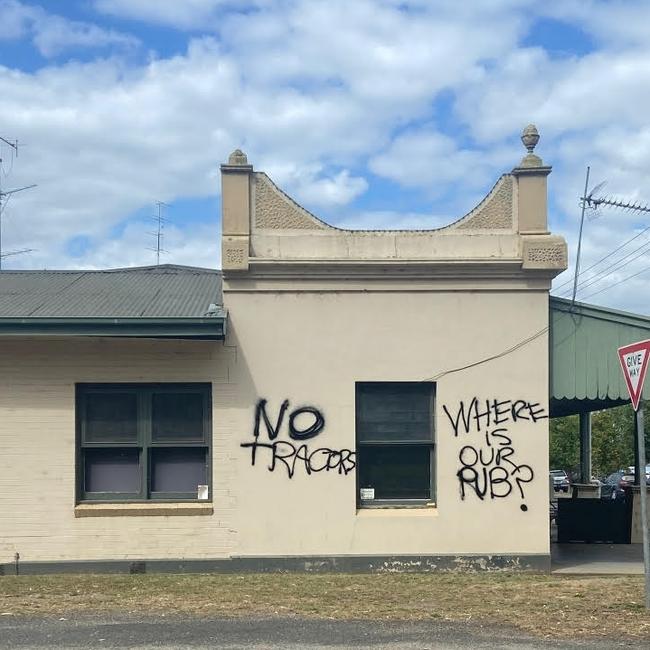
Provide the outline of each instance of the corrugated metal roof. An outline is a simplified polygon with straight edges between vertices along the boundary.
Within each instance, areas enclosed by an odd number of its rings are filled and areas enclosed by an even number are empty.
[[[552,415],[563,415],[611,407],[628,402],[629,398],[617,353],[618,348],[630,343],[650,339],[650,318],[582,303],[572,304],[570,300],[550,297],[550,387]],[[650,398],[650,377],[644,386],[644,399]]]
[[[162,265],[109,270],[59,271],[0,271],[0,318],[152,318],[206,318],[210,304],[222,305],[221,272],[216,270],[173,265]]]

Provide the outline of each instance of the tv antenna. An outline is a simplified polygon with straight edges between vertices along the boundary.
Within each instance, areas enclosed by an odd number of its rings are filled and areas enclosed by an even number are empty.
[[[157,210],[157,214],[153,215],[152,218],[156,223],[156,230],[148,232],[148,234],[155,238],[155,243],[153,247],[149,247],[148,249],[156,253],[156,265],[160,265],[160,254],[169,252],[163,248],[164,228],[165,223],[168,221],[164,214],[164,208],[169,208],[168,204],[161,201],[156,201]]]
[[[650,206],[637,202],[620,200],[607,196],[597,196],[606,184],[606,181],[602,181],[588,192],[590,168],[588,165],[586,172],[584,195],[580,199],[581,211],[581,215],[578,244],[572,298],[572,304],[575,302],[579,272],[582,236],[585,213],[586,209],[597,211],[603,206],[613,207],[639,213],[650,213]]]
[[[6,191],[2,190],[2,178],[4,171],[2,168],[2,157],[0,152],[0,270],[2,270],[2,260],[7,257],[34,251],[34,249],[24,249],[2,253],[2,218],[8,202],[14,194],[37,186],[34,184]],[[17,158],[19,149],[18,144],[18,139],[12,142],[0,136],[0,142],[10,147],[13,155]]]
[[[13,256],[28,253],[33,252],[37,249],[28,248],[24,248],[26,249],[21,249],[4,253],[0,255],[0,260],[9,257]]]
[[[630,211],[633,212],[650,213],[650,206],[637,202],[618,200],[607,197],[592,197],[596,190],[601,188],[605,183],[603,182],[592,191],[586,199],[587,207],[597,210],[602,206],[608,206]]]

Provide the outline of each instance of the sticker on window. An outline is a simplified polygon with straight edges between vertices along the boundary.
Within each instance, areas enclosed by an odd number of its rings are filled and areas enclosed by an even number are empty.
[[[360,488],[360,497],[362,501],[373,500],[375,499],[375,489],[373,488]]]
[[[208,500],[209,498],[209,486],[207,485],[198,485],[197,488],[197,496],[198,500]]]

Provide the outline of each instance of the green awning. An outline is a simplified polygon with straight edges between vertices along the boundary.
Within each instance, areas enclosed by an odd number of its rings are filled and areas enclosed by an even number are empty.
[[[551,297],[550,303],[550,413],[554,417],[607,408],[630,402],[617,353],[619,347],[633,342],[650,339],[650,318],[582,303],[573,303],[569,300]],[[650,383],[645,383],[644,399],[650,398]]]

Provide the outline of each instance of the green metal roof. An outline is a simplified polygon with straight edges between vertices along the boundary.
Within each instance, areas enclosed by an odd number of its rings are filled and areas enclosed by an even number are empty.
[[[613,407],[630,401],[616,350],[621,346],[638,341],[650,339],[650,318],[638,315],[571,301],[551,296],[550,303],[550,408],[552,417]],[[650,398],[650,383],[646,383],[644,389],[644,399]]]
[[[221,272],[216,270],[173,265],[107,270],[56,271],[0,271],[0,336],[101,336],[208,339],[224,339],[227,314],[222,305]]]

